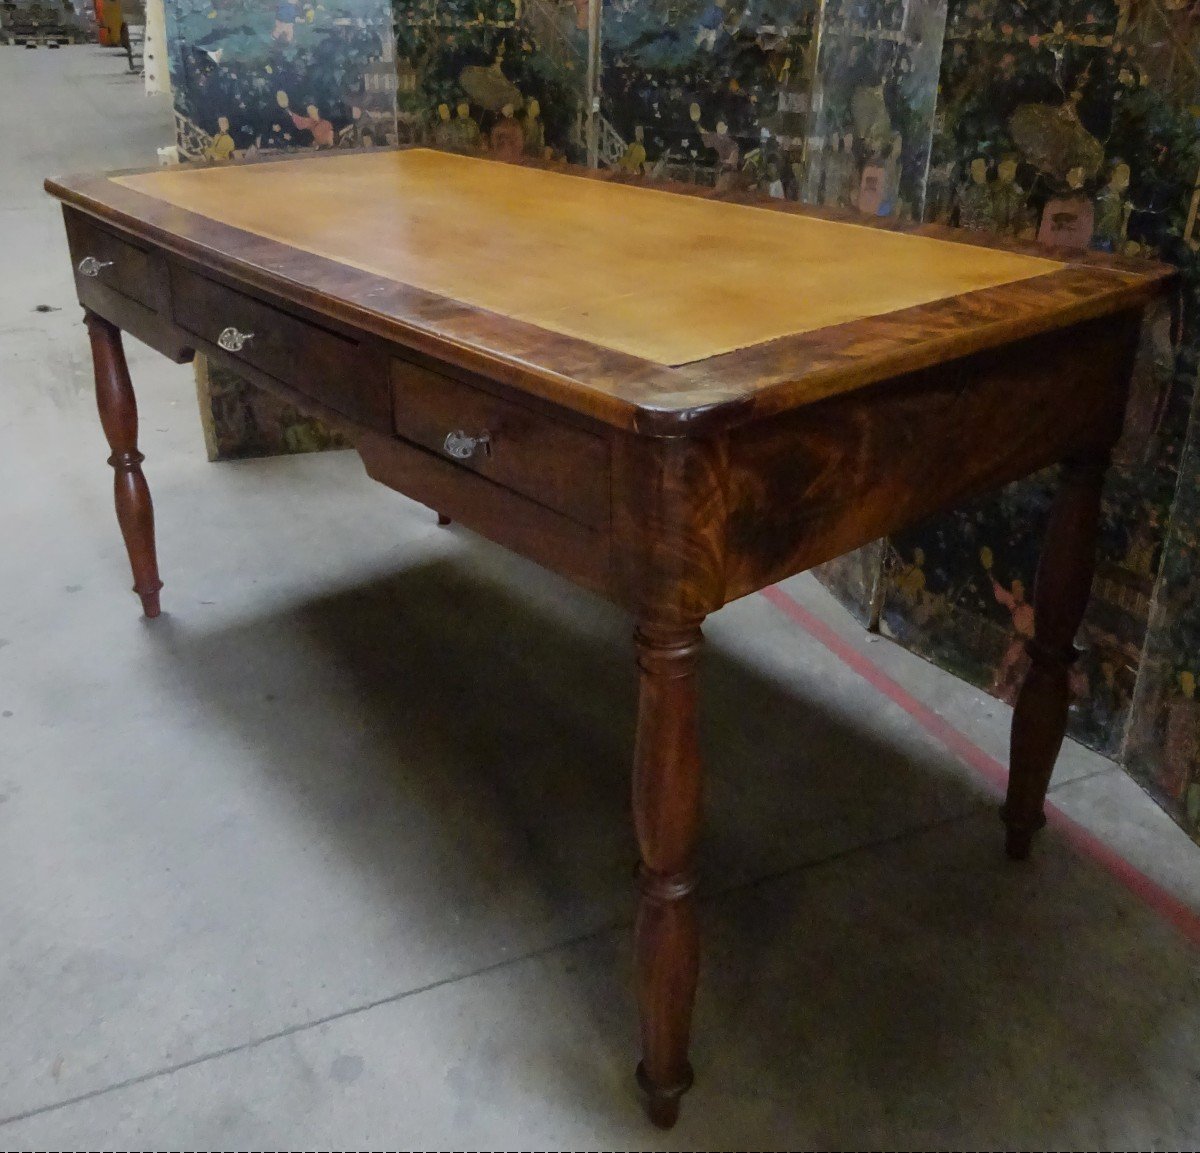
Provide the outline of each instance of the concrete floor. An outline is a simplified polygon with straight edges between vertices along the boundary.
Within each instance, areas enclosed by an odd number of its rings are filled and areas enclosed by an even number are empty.
[[[156,501],[166,616],[141,620],[111,508],[111,485],[90,395],[90,367],[56,207],[39,192],[45,173],[149,163],[171,132],[168,105],[144,97],[118,54],[88,46],[55,53],[0,49],[0,106],[12,110],[0,155],[0,480],[3,551],[0,584],[0,1139],[4,1146],[369,1147],[1025,1147],[1195,1148],[1200,1135],[1200,971],[1195,944],[1060,828],[1049,828],[1026,865],[1005,862],[992,791],[943,741],[760,595],[732,605],[711,621],[703,684],[709,817],[703,862],[706,947],[693,1050],[697,1080],[678,1130],[664,1137],[642,1120],[632,1083],[636,1023],[630,991],[631,841],[626,793],[635,695],[628,622],[617,612],[367,480],[354,453],[221,465],[205,463],[190,374],[130,342],[130,363],[142,400],[142,444]],[[1069,745],[1054,780],[1054,803],[1191,910],[1200,909],[1200,853],[1113,764]],[[986,754],[1004,756],[1008,709],[885,641],[868,639],[810,578],[784,589],[833,631],[853,659],[869,661]]]

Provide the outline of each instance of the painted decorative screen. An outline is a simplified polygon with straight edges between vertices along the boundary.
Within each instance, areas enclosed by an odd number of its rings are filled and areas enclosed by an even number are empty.
[[[1195,688],[1200,669],[1200,588],[1196,585],[1197,437],[1196,365],[1200,344],[1200,18],[1195,7],[1146,0],[1134,6],[1087,0],[1030,6],[1017,0],[977,0],[954,6],[947,24],[925,217],[1002,235],[1039,239],[1062,247],[1154,256],[1181,267],[1181,296],[1152,315],[1145,328],[1126,430],[1105,495],[1100,562],[1074,677],[1071,733],[1108,754],[1124,755],[1132,771],[1194,835],[1200,836],[1200,711]],[[1052,476],[1026,482],[892,541],[881,552],[883,626],[903,643],[1009,700],[1025,668],[1024,641],[1032,630],[1031,597],[1040,528],[1049,503]]]
[[[221,161],[266,150],[338,147],[396,142],[395,104],[397,84],[389,5],[380,0],[165,0],[170,76],[174,94],[178,147],[184,159]]]

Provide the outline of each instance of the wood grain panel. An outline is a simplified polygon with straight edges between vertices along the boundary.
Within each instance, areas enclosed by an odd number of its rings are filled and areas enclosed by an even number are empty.
[[[612,439],[612,503],[613,591],[615,598],[646,622],[669,627],[696,625],[725,602],[725,568],[728,460],[727,438],[652,438],[618,435]]]
[[[605,439],[410,362],[394,358],[391,368],[394,428],[398,434],[441,455],[448,434],[459,430],[473,437],[486,432],[490,443],[467,460],[452,460],[456,466],[472,471],[590,526],[607,528],[609,497],[608,445]]]
[[[165,259],[160,252],[131,245],[137,252],[139,269],[144,273],[136,300],[111,276],[86,277],[78,273],[78,262],[97,251],[106,251],[112,258],[114,251],[99,234],[111,235],[92,219],[68,207],[64,207],[64,216],[79,301],[88,312],[103,319],[178,363],[188,363],[194,356],[191,339],[175,327],[170,319],[168,276]]]
[[[1118,431],[1141,318],[1136,313],[1019,343],[1001,353],[982,353],[891,381],[885,388],[859,390],[730,434],[729,518],[727,600],[741,596],[905,527],[965,499],[1021,477],[1093,445],[1108,445]]]
[[[360,431],[354,442],[370,477],[479,532],[486,537],[602,595],[609,591],[609,534],[589,528],[398,438]]]
[[[164,299],[151,255],[146,249],[101,226],[79,213],[70,213],[67,217],[68,240],[77,287],[84,293],[95,286],[120,294],[152,311],[160,311]],[[103,266],[95,276],[86,276],[80,272],[80,264],[89,257]]]
[[[179,327],[200,338],[207,352],[215,348],[222,331],[230,326],[245,334],[253,334],[240,351],[216,354],[228,364],[252,366],[371,428],[389,428],[390,407],[385,356],[372,345],[285,311],[181,267],[173,266],[170,273],[173,316]]]

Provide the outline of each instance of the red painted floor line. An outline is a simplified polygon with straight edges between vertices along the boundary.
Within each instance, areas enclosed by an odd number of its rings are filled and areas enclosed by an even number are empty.
[[[761,593],[772,605],[813,637],[874,688],[905,711],[922,727],[972,768],[996,795],[1003,795],[1008,775],[1007,768],[908,691],[830,627],[777,586],[771,586]],[[1143,873],[1082,825],[1064,813],[1048,800],[1045,807],[1048,822],[1057,828],[1077,851],[1100,864],[1133,894],[1171,923],[1194,944],[1200,947],[1200,913]]]

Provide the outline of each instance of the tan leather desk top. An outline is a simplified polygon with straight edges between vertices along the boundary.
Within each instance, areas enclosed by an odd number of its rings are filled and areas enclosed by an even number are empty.
[[[1050,260],[604,181],[421,149],[327,157],[321,164],[266,163],[198,169],[179,168],[115,178],[123,186],[211,219],[359,269],[589,342],[668,365],[680,365],[755,344],[1053,272],[1064,266]]]

